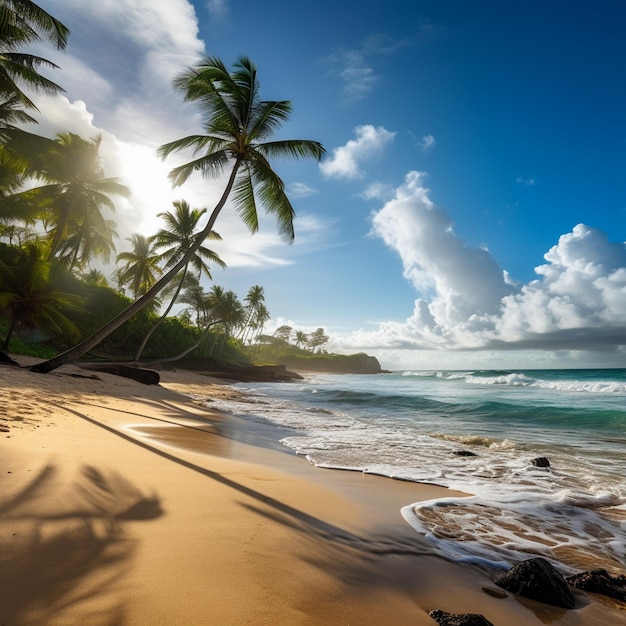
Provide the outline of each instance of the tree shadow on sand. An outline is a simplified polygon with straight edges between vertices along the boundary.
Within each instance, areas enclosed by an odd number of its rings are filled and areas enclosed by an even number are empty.
[[[15,625],[78,623],[112,626],[123,622],[123,596],[120,592],[122,575],[128,568],[136,546],[135,542],[124,533],[124,521],[155,519],[163,513],[159,501],[155,496],[147,497],[119,474],[101,471],[91,466],[83,466],[75,480],[66,481],[56,466],[48,465],[15,494],[6,499],[0,498],[0,623]]]

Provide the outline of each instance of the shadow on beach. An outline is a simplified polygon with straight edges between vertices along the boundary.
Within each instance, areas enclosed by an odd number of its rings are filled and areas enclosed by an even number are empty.
[[[106,473],[90,466],[83,466],[74,481],[66,481],[57,467],[49,465],[41,469],[29,483],[0,504],[0,623],[15,625],[66,623],[100,624],[110,626],[123,623],[123,594],[119,593],[120,581],[132,558],[137,544],[125,534],[123,526],[125,521],[155,519],[163,513],[157,497],[147,497],[114,471]]]

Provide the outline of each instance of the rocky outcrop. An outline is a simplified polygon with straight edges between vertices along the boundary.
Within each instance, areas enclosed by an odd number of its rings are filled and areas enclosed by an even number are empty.
[[[626,602],[626,576],[623,575],[615,576],[611,574],[604,569],[596,569],[591,571],[580,573],[566,578],[567,582],[574,587],[582,590],[600,594],[613,598],[622,602]]]
[[[441,610],[434,610],[428,614],[441,626],[495,626],[483,616],[479,614],[455,614],[447,613]]]
[[[385,372],[376,358],[363,353],[349,355],[327,354],[299,356],[299,355],[280,356],[280,361],[289,368],[296,371],[304,371],[345,374],[376,374]]]
[[[495,584],[517,595],[554,606],[569,609],[575,608],[575,601],[571,589],[562,575],[544,558],[538,557],[523,561],[515,565],[505,574],[495,579]]]
[[[530,462],[534,466],[544,468],[550,467],[550,463],[548,459],[545,457],[537,457]]]
[[[166,365],[157,365],[164,368],[168,367],[201,372],[206,375],[238,382],[287,382],[302,379],[300,375],[287,369],[285,365],[255,365],[243,363],[237,364],[229,364],[208,357],[204,358],[185,358]]]

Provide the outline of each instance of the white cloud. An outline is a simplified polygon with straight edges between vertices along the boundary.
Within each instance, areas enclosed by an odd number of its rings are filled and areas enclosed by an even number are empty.
[[[418,145],[420,146],[423,152],[428,152],[432,150],[436,144],[436,140],[431,134],[423,136]]]
[[[289,185],[288,191],[289,197],[294,198],[300,198],[309,197],[318,193],[316,189],[311,188],[311,187],[304,183],[298,182],[294,182]]]
[[[395,194],[372,218],[372,231],[401,257],[405,277],[412,283],[418,295],[413,312],[404,322],[383,322],[374,330],[361,330],[346,336],[334,336],[334,344],[346,350],[523,350],[614,351],[620,346],[626,346],[626,245],[622,242],[610,242],[605,233],[582,224],[560,237],[558,242],[545,255],[546,263],[534,269],[538,278],[526,284],[515,283],[498,265],[486,248],[469,246],[456,235],[450,217],[432,202],[421,172],[410,172]]]
[[[349,140],[345,145],[334,149],[331,157],[320,164],[320,170],[325,177],[332,178],[346,178],[350,179],[361,178],[364,174],[359,165],[363,161],[368,159],[383,149],[386,145],[392,141],[396,133],[389,131],[382,127],[375,127],[371,125],[362,125],[353,129],[357,139]]]
[[[521,177],[523,176],[518,176],[516,180],[517,184],[522,184],[526,186],[531,186],[535,185],[535,179],[531,177],[527,178]]]
[[[228,13],[229,9],[227,0],[207,0],[206,5],[209,12],[211,16],[214,20],[221,20],[225,18]]]
[[[363,199],[368,200],[376,199],[385,201],[393,197],[395,190],[393,186],[379,181],[374,182],[369,184],[360,195]]]
[[[362,53],[356,50],[338,50],[325,60],[332,66],[332,74],[337,76],[344,82],[343,95],[343,100],[350,102],[362,99],[371,91],[380,79],[366,62]]]
[[[102,136],[101,153],[106,176],[115,176],[130,187],[131,195],[128,199],[116,198],[116,212],[112,217],[117,223],[119,238],[116,242],[118,251],[129,248],[126,239],[134,233],[153,234],[163,224],[156,214],[171,210],[173,201],[185,199],[194,207],[213,209],[225,186],[224,180],[207,180],[195,175],[181,188],[172,189],[166,174],[176,165],[187,160],[189,155],[173,155],[164,162],[156,156],[156,148],[163,143],[200,131],[198,108],[184,101],[171,85],[173,77],[197,61],[204,52],[204,44],[198,37],[198,24],[193,5],[186,0],[155,2],[151,0],[101,0],[94,2],[79,0],[49,0],[47,9],[72,30],[66,54],[46,48],[39,52],[63,68],[49,76],[67,90],[64,96],[33,96],[40,110],[39,125],[30,130],[51,137],[60,132],[70,131],[85,137]],[[225,241],[209,243],[232,268],[241,267],[277,266],[291,263],[288,246],[276,235],[273,220],[253,238],[237,214],[227,204],[215,227]],[[295,187],[301,196],[314,190],[301,185]],[[213,9],[226,8],[226,3],[213,2]]]

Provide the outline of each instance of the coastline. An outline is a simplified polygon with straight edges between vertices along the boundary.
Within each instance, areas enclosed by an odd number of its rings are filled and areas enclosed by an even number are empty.
[[[486,573],[472,566],[455,564],[434,556],[427,543],[401,518],[400,507],[415,502],[456,493],[444,488],[345,471],[317,469],[279,444],[275,429],[207,409],[199,400],[235,392],[225,382],[187,371],[162,371],[160,386],[146,386],[128,379],[68,366],[46,375],[0,365],[0,427],[0,472],[0,539],[6,548],[0,560],[0,624],[203,624],[207,623],[368,624],[435,624],[428,612],[437,608],[452,613],[481,613],[495,625],[572,624],[610,623],[616,611],[612,603],[586,597],[575,611],[566,611],[513,597],[495,598],[482,590],[495,587]]]

